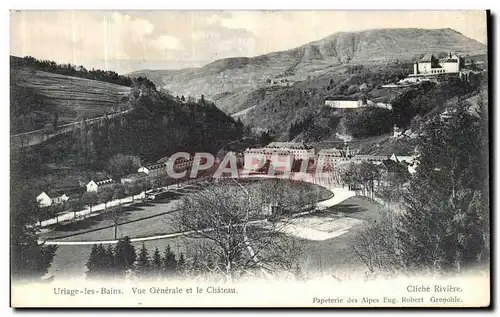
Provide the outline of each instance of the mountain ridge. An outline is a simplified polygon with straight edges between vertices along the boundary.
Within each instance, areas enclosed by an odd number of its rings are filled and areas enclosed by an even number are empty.
[[[252,57],[233,57],[216,60],[201,67],[177,70],[147,70],[132,72],[129,76],[145,76],[151,79],[158,87],[162,87],[175,95],[191,95],[199,98],[202,94],[216,103],[219,108],[230,114],[234,114],[263,102],[262,98],[253,101],[256,90],[292,88],[295,84],[323,76],[335,77],[345,73],[347,69],[356,65],[381,65],[409,63],[404,72],[411,73],[412,69],[410,64],[428,53],[437,54],[452,52],[465,56],[484,54],[487,50],[486,45],[469,38],[450,28],[434,29],[410,28],[397,28],[393,29],[373,29],[351,32],[338,32],[291,49],[264,54]]]

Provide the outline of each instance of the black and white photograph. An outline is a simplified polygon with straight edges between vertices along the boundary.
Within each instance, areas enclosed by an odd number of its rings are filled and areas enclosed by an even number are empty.
[[[358,11],[310,10],[306,11],[92,10],[11,10],[9,54],[10,138],[10,306],[17,307],[486,307],[490,306],[490,139],[488,11]]]

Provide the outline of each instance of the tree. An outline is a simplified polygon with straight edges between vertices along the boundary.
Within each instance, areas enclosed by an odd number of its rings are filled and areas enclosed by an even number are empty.
[[[459,103],[448,109],[450,116],[446,117],[436,114],[424,124],[418,144],[420,154],[417,173],[411,177],[409,185],[402,197],[402,209],[377,222],[361,234],[355,248],[361,259],[372,271],[376,268],[387,270],[413,272],[430,271],[434,273],[457,272],[474,265],[485,263],[489,260],[489,229],[488,196],[487,125],[487,117],[484,109],[479,109],[479,120],[471,115],[466,104]]]
[[[183,253],[181,251],[177,265],[177,274],[181,275],[184,272],[186,264],[186,261]]]
[[[54,131],[57,130],[57,129],[59,125],[59,118],[57,112],[54,112],[52,116],[52,127]]]
[[[39,280],[47,273],[57,250],[57,246],[44,246],[38,244],[38,240],[34,217],[37,213],[38,205],[34,196],[29,194],[27,190],[21,188],[21,186],[15,186],[11,188],[11,212],[12,218],[10,235],[11,243],[11,275],[14,280]]]
[[[115,273],[120,276],[125,274],[134,267],[134,263],[136,259],[136,254],[134,246],[132,245],[128,236],[126,236],[118,241],[115,247],[114,253],[115,255]]]
[[[103,188],[103,189],[99,191],[98,195],[99,197],[99,201],[105,205],[105,210],[107,207],[107,203],[112,200],[114,196],[114,192],[111,189],[107,188]]]
[[[113,208],[112,209],[112,217],[114,225],[114,239],[117,239],[117,229],[121,219],[123,212],[121,205],[121,199],[125,197],[125,190],[124,186],[120,185],[116,185],[110,192],[113,199],[117,199],[119,200],[119,204]]]
[[[90,208],[90,213],[92,213],[92,207],[97,203],[99,199],[97,193],[95,192],[85,192],[82,196],[82,200],[84,204],[89,206]]]
[[[121,199],[122,199],[126,197],[125,187],[122,185],[115,185],[113,189],[113,198],[119,200],[119,204],[121,205]]]
[[[175,254],[171,251],[170,245],[167,245],[167,246],[164,252],[163,265],[163,270],[165,273],[165,275],[170,277],[175,275],[176,274],[178,262],[177,262]]]
[[[160,276],[162,271],[162,262],[161,255],[157,247],[156,247],[152,257],[151,266],[152,272],[154,276]]]
[[[120,153],[111,157],[107,166],[107,171],[111,174],[112,178],[118,180],[127,175],[132,173],[137,172],[137,170],[141,165],[141,161],[139,157],[130,155],[124,155]]]
[[[487,186],[487,138],[482,129],[488,123],[477,119],[468,113],[467,104],[458,104],[455,108],[450,110],[451,118],[443,118],[437,115],[425,125],[426,134],[419,141],[420,153],[418,172],[411,182],[408,193],[405,197],[406,212],[399,217],[401,225],[398,229],[402,247],[402,260],[405,266],[414,268],[431,267],[437,271],[454,269],[460,272],[461,266],[473,264],[488,258],[489,242],[488,232],[489,220],[486,196]],[[412,242],[404,241],[412,235]],[[434,246],[431,248],[422,248],[422,246]],[[480,116],[486,115],[480,111]]]
[[[77,217],[76,213],[84,208],[85,204],[81,196],[78,198],[69,200],[68,203],[70,207],[73,212],[73,218],[75,221]]]
[[[125,192],[126,190],[126,195],[132,196],[132,201],[136,200],[135,199],[135,196],[141,193],[142,191],[142,190],[137,183],[134,183],[134,184],[127,186]]]
[[[89,258],[86,264],[87,270],[86,274],[88,278],[92,278],[101,279],[105,277],[109,277],[113,273],[114,259],[113,252],[111,248],[106,248],[101,244],[98,245],[94,244],[91,251]]]
[[[211,244],[196,244],[195,251],[203,255],[212,254],[217,262],[215,266],[221,268],[219,274],[227,280],[246,274],[266,274],[270,271],[286,269],[290,269],[290,263],[297,259],[298,246],[290,244],[290,240],[282,233],[287,222],[285,215],[278,215],[266,223],[266,230],[251,225],[252,221],[269,217],[262,209],[269,204],[261,202],[262,189],[248,189],[239,184],[224,184],[209,187],[201,191],[184,198],[178,223],[181,231],[194,231],[193,236],[205,239]],[[296,206],[290,206],[289,212],[293,213],[292,208],[300,208]],[[205,256],[202,257],[203,265],[207,265]],[[271,191],[271,187],[264,190]]]
[[[142,277],[147,277],[150,275],[151,269],[150,259],[149,256],[148,251],[143,243],[137,258],[137,260],[135,264],[135,271],[137,276]]]

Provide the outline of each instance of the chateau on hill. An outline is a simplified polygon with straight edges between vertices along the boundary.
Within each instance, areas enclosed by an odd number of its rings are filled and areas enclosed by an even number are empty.
[[[459,73],[464,63],[462,58],[456,54],[450,52],[445,58],[438,59],[438,58],[431,54],[426,55],[419,61],[414,64],[414,75],[429,75],[451,73]]]

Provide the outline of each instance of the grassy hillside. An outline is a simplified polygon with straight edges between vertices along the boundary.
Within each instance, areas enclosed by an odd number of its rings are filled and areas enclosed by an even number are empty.
[[[36,70],[28,67],[12,67],[10,72],[11,106],[11,134],[19,133],[43,128],[52,125],[56,113],[58,124],[74,122],[83,117],[94,117],[128,108],[128,96],[131,88],[105,82],[62,75]]]

